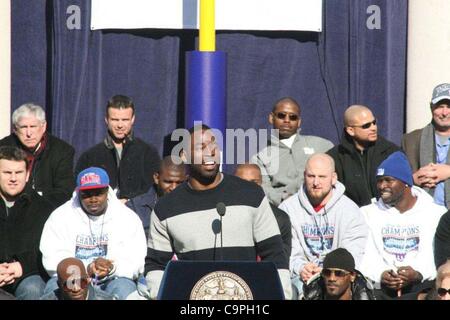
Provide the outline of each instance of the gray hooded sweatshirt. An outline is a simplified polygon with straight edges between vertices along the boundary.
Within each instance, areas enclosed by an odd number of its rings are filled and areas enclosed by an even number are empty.
[[[262,186],[270,202],[277,206],[290,195],[294,195],[301,187],[303,183],[303,173],[305,169],[306,163],[310,156],[316,153],[326,152],[334,146],[331,142],[321,137],[296,134],[291,149],[275,136],[271,136],[271,140],[268,142],[268,146],[253,156],[250,162],[259,165],[262,175]]]
[[[313,262],[322,267],[323,259],[328,252],[340,247],[347,249],[355,259],[357,269],[362,258],[368,234],[368,228],[363,215],[357,205],[344,194],[345,188],[342,183],[337,182],[332,190],[332,196],[326,205],[317,212],[313,208],[306,194],[304,185],[297,193],[283,202],[279,207],[289,215],[292,225],[292,252],[290,258],[290,266],[291,276],[299,275],[305,264],[309,262]]]

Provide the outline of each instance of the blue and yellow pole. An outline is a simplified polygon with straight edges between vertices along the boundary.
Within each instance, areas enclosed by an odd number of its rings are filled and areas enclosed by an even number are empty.
[[[195,121],[200,121],[212,128],[220,130],[225,138],[226,118],[226,101],[227,71],[226,53],[221,51],[215,51],[215,0],[200,0],[200,12],[199,51],[186,52],[186,100],[185,125],[188,129],[193,126]]]

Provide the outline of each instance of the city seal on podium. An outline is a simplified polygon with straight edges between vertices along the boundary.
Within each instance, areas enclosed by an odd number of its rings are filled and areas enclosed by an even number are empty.
[[[191,292],[190,296],[190,300],[253,300],[253,296],[249,286],[247,284],[241,277],[233,273],[225,271],[215,271],[204,276],[196,283]]]

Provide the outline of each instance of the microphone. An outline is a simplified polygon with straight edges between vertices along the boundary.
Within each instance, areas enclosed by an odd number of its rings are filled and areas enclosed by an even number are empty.
[[[216,206],[216,209],[220,217],[220,231],[221,241],[220,260],[223,260],[223,231],[222,218],[225,214],[226,212],[226,207],[224,203],[223,202],[219,202]]]
[[[223,217],[225,215],[226,211],[226,207],[224,203],[223,202],[219,202],[218,204],[217,202],[216,209],[217,211],[220,216]]]

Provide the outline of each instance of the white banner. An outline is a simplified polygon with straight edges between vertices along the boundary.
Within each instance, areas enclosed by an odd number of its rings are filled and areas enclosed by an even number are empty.
[[[216,30],[266,30],[309,31],[320,32],[322,28],[322,0],[216,0]],[[199,14],[200,0],[91,0],[91,29],[136,29],[147,28],[170,29],[199,29]]]

